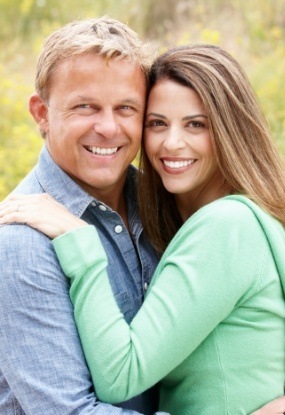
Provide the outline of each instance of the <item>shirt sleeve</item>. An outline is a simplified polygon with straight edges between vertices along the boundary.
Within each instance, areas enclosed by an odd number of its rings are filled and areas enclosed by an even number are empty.
[[[49,239],[37,231],[22,225],[9,225],[0,228],[0,333],[0,352],[1,408],[7,404],[8,399],[14,400],[8,410],[24,413],[28,415],[62,415],[66,414],[87,415],[139,415],[137,411],[127,410],[99,402],[95,395],[91,379],[82,350],[73,315],[73,309],[69,296],[70,283],[63,274]]]
[[[72,284],[70,293],[75,312],[75,316],[84,350],[99,397],[105,401],[114,403],[131,397],[155,384],[176,367],[193,352],[215,327],[230,314],[258,277],[266,242],[261,228],[251,210],[241,203],[234,201],[230,201],[203,208],[184,224],[167,249],[158,266],[144,304],[130,325],[126,323],[113,298],[106,272],[107,259],[95,227],[88,226],[61,236],[53,241],[54,246],[65,273],[71,278]]]

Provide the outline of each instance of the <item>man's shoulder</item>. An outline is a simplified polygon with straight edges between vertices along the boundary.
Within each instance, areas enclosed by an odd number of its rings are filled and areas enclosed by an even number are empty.
[[[19,183],[13,191],[12,193],[25,194],[37,193],[41,193],[45,192],[41,183],[38,176],[40,170],[46,171],[50,171],[49,164],[50,164],[49,159],[48,153],[46,148],[43,148],[41,152],[37,163],[27,174]]]
[[[22,274],[24,273],[28,275],[34,272],[38,273],[55,271],[59,272],[59,265],[50,240],[45,235],[26,225],[22,224],[12,224],[0,226],[0,237],[1,241],[0,248],[0,273],[6,275]]]
[[[19,223],[14,223],[6,225],[0,225],[0,232],[1,243],[0,252],[0,256],[7,252],[14,252],[18,255],[22,255],[26,252],[30,257],[39,252],[45,249],[50,250],[52,249],[52,245],[50,240],[47,236],[40,232],[27,225]]]
[[[36,176],[36,170],[34,167],[23,179],[16,187],[13,191],[13,193],[24,194],[39,193],[43,193],[44,191]]]
[[[44,289],[50,289],[51,283],[55,285],[66,295],[68,283],[64,276],[51,242],[48,237],[26,225],[13,224],[0,227],[0,237],[1,241],[0,246],[0,290],[11,290],[17,284],[17,289],[21,290],[21,286],[36,284],[35,288],[40,286]],[[0,297],[3,298],[3,291]]]
[[[38,163],[14,190],[13,193],[23,194],[46,193],[65,206],[74,214],[80,217],[83,213],[93,198],[87,193],[65,172],[55,162],[51,157],[46,148],[43,149],[39,157]]]

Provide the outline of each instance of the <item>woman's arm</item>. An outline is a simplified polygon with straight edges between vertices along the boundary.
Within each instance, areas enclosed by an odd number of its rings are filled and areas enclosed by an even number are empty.
[[[54,241],[54,246],[63,268],[72,281],[71,298],[74,304],[75,315],[86,358],[94,378],[95,385],[99,398],[109,402],[118,402],[136,395],[157,382],[179,365],[187,356],[191,354],[208,335],[224,318],[228,316],[238,301],[251,285],[258,272],[258,266],[262,253],[267,247],[261,228],[248,208],[237,202],[233,202],[229,209],[222,204],[215,208],[211,207],[199,212],[185,224],[168,248],[159,265],[145,301],[141,309],[129,326],[120,312],[113,297],[106,273],[107,259],[96,230],[90,226],[61,236]],[[233,209],[239,210],[233,213]]]
[[[52,238],[59,235],[64,232],[87,224],[71,214],[62,206],[47,195],[12,195],[0,204],[0,223],[23,222],[45,233]],[[276,415],[285,413],[285,397],[283,396],[266,405],[251,415]],[[99,263],[93,275],[95,279],[96,272],[103,273],[107,262],[105,255],[100,248],[100,242],[97,238],[98,247],[100,254],[90,262],[90,258],[86,258],[87,262],[89,268],[94,266],[93,260]],[[67,264],[64,264],[64,254],[62,258],[62,263],[65,268],[68,267],[69,257],[72,262],[77,261],[80,252],[75,252],[75,256],[73,259],[67,255]],[[84,306],[81,311],[83,314],[78,316],[78,321],[84,324],[84,313],[89,313],[88,306],[86,302],[86,312]],[[91,354],[95,350],[94,343],[88,344],[88,332],[87,339],[83,340],[86,347],[91,349]],[[80,297],[76,298],[76,291],[74,288],[74,297],[75,305],[80,303]],[[83,259],[86,252],[85,248],[78,263],[84,262]],[[104,297],[108,293],[109,286],[107,290],[103,292]],[[74,247],[71,247],[70,254],[74,253]],[[150,315],[154,320],[155,316],[153,311]],[[86,297],[90,294],[87,288]],[[81,331],[84,337],[84,326]],[[85,297],[83,288],[81,291],[84,295],[83,302]],[[84,272],[84,266],[79,272]],[[100,300],[99,305],[104,304]],[[119,321],[123,317],[119,315]],[[159,351],[155,354],[159,357]],[[101,262],[101,269],[98,267]],[[155,322],[160,326],[159,321]],[[120,359],[116,355],[115,359]],[[92,250],[95,248],[93,244]],[[84,281],[82,285],[84,288]],[[114,305],[116,312],[116,305]],[[80,312],[80,305],[78,309]],[[87,253],[89,248],[87,247]],[[123,325],[125,329],[124,321]]]

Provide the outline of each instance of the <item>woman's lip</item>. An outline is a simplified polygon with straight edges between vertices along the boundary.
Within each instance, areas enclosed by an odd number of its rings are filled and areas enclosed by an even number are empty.
[[[187,167],[193,164],[194,164],[197,159],[191,158],[161,158],[160,160],[165,167],[172,169],[179,169]]]

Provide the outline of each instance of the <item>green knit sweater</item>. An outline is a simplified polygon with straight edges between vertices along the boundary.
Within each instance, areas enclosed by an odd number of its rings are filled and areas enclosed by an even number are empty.
[[[142,307],[129,327],[114,300],[106,273],[107,259],[94,226],[87,226],[61,236],[54,240],[54,246],[64,271],[71,280],[71,298],[74,305],[75,316],[85,354],[99,398],[103,401],[114,403],[126,400],[160,381],[160,409],[175,415],[225,415],[247,414],[283,393],[285,374],[285,301],[281,281],[285,282],[285,235],[283,227],[274,219],[245,197],[239,196],[228,196],[203,207],[184,224],[166,250],[159,264]]]

